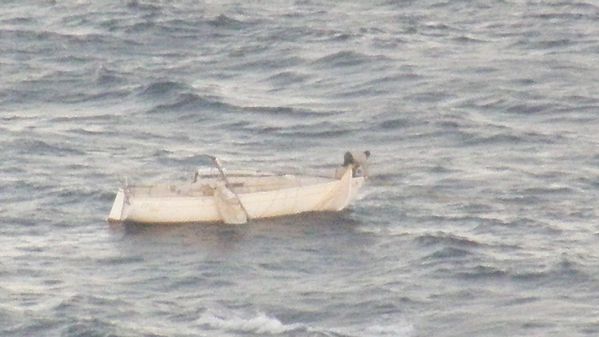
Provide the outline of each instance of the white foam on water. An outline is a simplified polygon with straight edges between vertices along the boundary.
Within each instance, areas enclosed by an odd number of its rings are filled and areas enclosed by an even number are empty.
[[[206,311],[197,321],[200,325],[205,325],[213,329],[217,329],[232,332],[248,332],[262,334],[272,334],[274,335],[283,333],[298,329],[303,326],[299,324],[284,324],[275,317],[271,317],[261,312],[259,312],[252,316],[241,315],[234,313],[229,313],[226,315],[220,314],[216,314],[210,311]]]
[[[262,335],[280,335],[280,334],[304,332],[313,335],[340,335],[350,337],[411,337],[416,336],[414,326],[403,318],[391,315],[384,315],[373,321],[362,324],[332,327],[314,326],[298,323],[285,324],[275,317],[259,311],[249,313],[236,311],[232,311],[227,309],[209,309],[200,316],[196,322],[204,329],[210,329],[221,335],[242,333]]]
[[[365,329],[363,336],[377,336],[381,337],[390,336],[397,336],[406,337],[415,335],[413,325],[401,322],[396,324],[378,325],[374,325],[369,327]]]
[[[340,327],[330,330],[333,332],[344,336],[367,337],[412,337],[416,335],[414,326],[403,318],[394,317],[389,315],[384,315],[378,319],[365,325],[352,326],[346,327]]]
[[[351,328],[333,329],[334,332],[345,336],[376,337],[410,337],[415,336],[415,332],[412,325],[407,325],[399,324],[397,325],[374,325],[363,329]]]

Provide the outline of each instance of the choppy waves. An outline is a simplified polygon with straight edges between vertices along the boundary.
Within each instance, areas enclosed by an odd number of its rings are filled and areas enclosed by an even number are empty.
[[[3,257],[0,266],[0,334],[8,336],[40,335],[59,336],[345,336],[596,335],[598,237],[597,128],[597,64],[599,7],[587,2],[502,1],[497,3],[452,1],[337,3],[293,1],[282,4],[135,0],[122,2],[95,1],[59,2],[8,1],[0,5],[0,216]],[[254,222],[242,228],[211,225],[110,227],[104,221],[117,188],[126,177],[135,181],[188,180],[206,153],[219,155],[227,167],[328,175],[349,148],[372,151],[371,178],[351,209],[338,214],[312,215]]]

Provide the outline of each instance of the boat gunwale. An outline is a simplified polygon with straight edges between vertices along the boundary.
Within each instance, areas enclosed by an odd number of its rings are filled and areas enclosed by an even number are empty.
[[[131,200],[132,199],[192,199],[209,198],[213,198],[213,195],[202,195],[184,194],[170,193],[172,194],[158,195],[152,195],[148,194],[142,195],[138,195],[134,194],[130,195]],[[339,179],[329,178],[325,178],[329,181],[324,181],[306,185],[300,185],[292,186],[276,189],[265,190],[261,191],[243,192],[236,192],[241,196],[256,194],[270,193],[275,192],[284,192],[288,190],[296,189],[301,188],[305,188],[328,184],[335,183],[339,181]],[[136,188],[151,188],[157,185],[132,185],[129,187]],[[364,180],[364,177],[352,177],[351,180],[352,182],[356,180]],[[323,178],[325,177],[307,176],[314,178]],[[168,184],[160,184],[166,186],[173,186]],[[191,184],[197,184],[196,182]]]

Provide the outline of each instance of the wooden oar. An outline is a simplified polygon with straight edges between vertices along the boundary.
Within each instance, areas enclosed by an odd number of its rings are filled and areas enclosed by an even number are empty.
[[[212,156],[208,155],[208,157],[212,159],[215,165],[219,171],[221,176],[225,183],[225,186],[233,193],[237,200],[241,208],[245,214],[248,221],[250,220],[250,216],[238,195],[234,190],[227,177],[218,159],[214,156]]]

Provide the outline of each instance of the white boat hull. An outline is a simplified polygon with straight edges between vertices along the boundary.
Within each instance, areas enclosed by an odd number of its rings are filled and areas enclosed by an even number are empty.
[[[321,179],[309,184],[304,180],[296,179],[293,184],[288,184],[282,188],[260,191],[242,191],[235,193],[235,203],[231,203],[234,197],[224,198],[221,193],[216,192],[212,195],[194,195],[193,189],[188,193],[177,193],[177,187],[170,186],[171,192],[167,193],[153,193],[151,189],[144,193],[128,193],[126,189],[120,189],[117,194],[108,219],[109,222],[128,222],[148,224],[167,224],[209,222],[243,223],[248,219],[258,219],[297,214],[307,212],[330,211],[339,211],[345,208],[355,197],[364,181],[364,177],[352,177],[352,170],[348,169],[340,179]],[[275,178],[280,182],[283,178]]]

